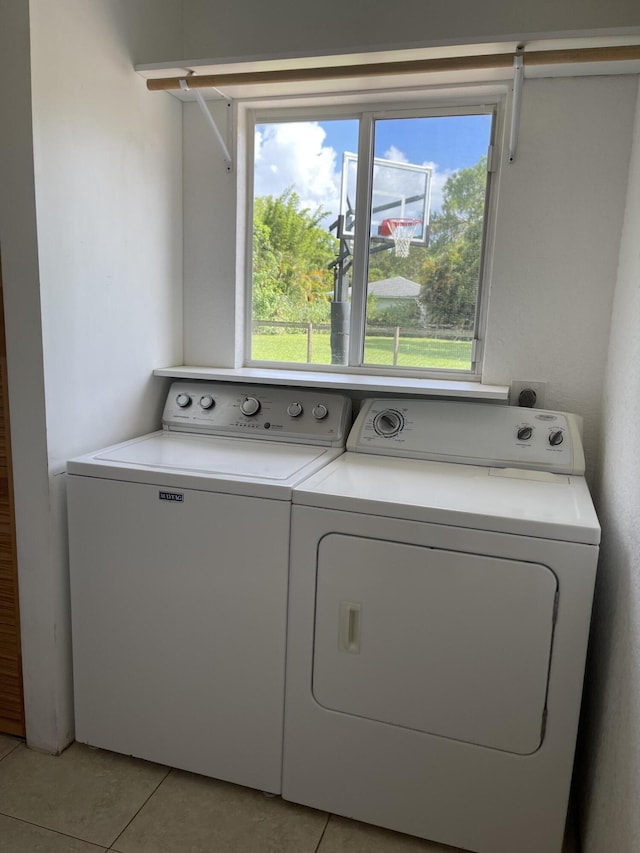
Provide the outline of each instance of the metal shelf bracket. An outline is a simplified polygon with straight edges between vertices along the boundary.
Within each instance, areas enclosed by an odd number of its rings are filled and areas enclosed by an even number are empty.
[[[513,59],[513,68],[514,72],[512,94],[512,102],[510,132],[508,155],[508,162],[513,163],[516,158],[518,140],[524,71],[524,48],[519,46]]]
[[[227,145],[199,89],[189,89],[188,80],[180,79],[180,88],[184,93],[192,91],[207,122],[211,128],[223,152],[226,171],[230,173],[233,169],[233,161]],[[227,127],[229,127],[231,107],[231,101],[226,98],[227,114]],[[225,96],[218,92],[223,97]]]

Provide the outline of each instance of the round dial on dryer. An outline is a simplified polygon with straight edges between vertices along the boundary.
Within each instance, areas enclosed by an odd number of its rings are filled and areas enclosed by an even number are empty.
[[[551,446],[558,446],[563,443],[564,439],[563,431],[560,429],[556,429],[550,431],[548,441]]]
[[[177,394],[176,401],[177,405],[181,408],[186,408],[191,405],[192,400],[189,394],[183,393]]]
[[[521,441],[526,441],[530,440],[533,434],[533,428],[530,426],[520,426],[517,431],[517,439]]]
[[[393,409],[386,409],[376,415],[373,420],[373,429],[380,435],[386,437],[392,437],[398,434],[404,428],[404,419],[401,413]]]
[[[252,396],[246,396],[242,402],[240,407],[243,414],[247,416],[252,416],[258,413],[261,407],[260,401],[256,398]]]
[[[303,407],[301,403],[297,401],[293,401],[295,402],[290,403],[287,409],[287,413],[293,418],[295,418],[301,415],[303,411]]]
[[[201,407],[206,410],[213,408],[215,404],[214,398],[210,395],[205,395],[201,397],[200,402]]]

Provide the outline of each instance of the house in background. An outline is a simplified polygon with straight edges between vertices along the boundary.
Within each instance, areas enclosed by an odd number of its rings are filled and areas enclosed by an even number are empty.
[[[402,304],[408,307],[413,307],[419,298],[421,290],[421,285],[402,276],[395,276],[391,278],[375,281],[368,284],[368,295],[376,297],[377,305],[380,309],[397,306]]]
[[[424,326],[428,318],[425,304],[419,299],[422,288],[420,284],[401,276],[395,276],[390,278],[367,283],[367,292],[368,297],[367,308],[367,324],[377,325],[405,327]]]
[[[612,0],[607,4],[537,4],[525,9],[502,0],[481,7],[469,0],[450,6],[409,2],[393,17],[381,0],[370,3],[364,16],[356,4],[242,0],[228,7],[209,0],[0,0],[0,67],[6,84],[0,92],[0,233],[12,430],[27,739],[33,747],[57,753],[73,738],[64,469],[70,456],[155,429],[167,384],[153,374],[154,368],[182,363],[236,366],[243,305],[235,288],[237,177],[221,168],[196,104],[148,91],[134,65],[208,60],[248,62],[338,56],[433,48],[480,54],[501,43],[574,37],[640,40],[640,8],[635,0]],[[487,384],[529,379],[547,382],[547,406],[583,414],[591,484],[604,532],[576,783],[583,853],[629,852],[640,847],[640,815],[636,803],[640,782],[640,556],[637,425],[640,420],[640,345],[637,235],[640,231],[640,109],[637,66],[604,66],[559,76],[529,75],[524,84],[518,158],[501,172],[483,374]],[[592,169],[607,151],[607,169]]]
[[[367,288],[367,298],[374,296],[374,303],[377,311],[381,312],[387,309],[404,309],[408,312],[416,311],[420,317],[424,317],[424,307],[419,302],[421,290],[421,285],[402,276],[395,276],[390,278],[369,282]],[[352,288],[348,288],[348,299],[352,298]],[[326,296],[331,296],[334,291],[329,291]]]

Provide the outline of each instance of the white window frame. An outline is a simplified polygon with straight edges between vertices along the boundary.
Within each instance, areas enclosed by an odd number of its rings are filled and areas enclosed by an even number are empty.
[[[496,87],[489,95],[474,93],[473,85],[456,89],[454,93],[428,90],[419,94],[407,92],[400,99],[398,92],[369,94],[361,99],[332,97],[327,104],[324,98],[294,96],[240,105],[238,119],[246,153],[244,214],[239,217],[239,245],[244,244],[244,272],[237,284],[242,287],[245,310],[243,340],[243,366],[250,368],[265,368],[271,370],[316,372],[403,378],[481,381],[484,336],[486,331],[488,298],[495,229],[499,158],[496,154],[504,131],[505,87]],[[471,368],[467,371],[440,368],[398,367],[363,364],[366,309],[366,277],[369,249],[369,229],[363,226],[356,230],[353,259],[349,364],[343,365],[260,361],[251,359],[252,311],[253,183],[255,125],[291,121],[315,121],[352,118],[360,122],[358,162],[373,163],[373,128],[376,120],[385,119],[475,114],[481,112],[493,115],[488,167],[482,249],[476,306]],[[355,209],[367,210],[372,177],[372,169],[359,169]]]

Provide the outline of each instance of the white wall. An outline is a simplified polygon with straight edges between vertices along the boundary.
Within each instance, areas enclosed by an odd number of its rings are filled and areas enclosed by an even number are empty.
[[[640,227],[640,98],[636,113],[635,132],[626,211],[620,254],[618,279],[613,310],[603,406],[600,470],[595,495],[603,532],[585,697],[585,717],[581,739],[582,759],[577,778],[583,789],[582,816],[582,853],[632,852],[640,848],[640,627],[640,453],[638,447],[640,416]]]
[[[156,426],[161,398],[150,372],[161,363],[174,363],[182,358],[182,136],[181,105],[173,97],[153,96],[133,69],[129,34],[156,2],[136,3],[131,12],[125,4],[65,0],[63,4],[32,0],[32,69],[36,187],[50,466],[59,471],[70,456]]]
[[[487,383],[508,383],[513,379],[546,381],[546,407],[574,412],[585,417],[585,447],[591,472],[595,459],[610,315],[615,284],[620,234],[622,226],[638,78],[634,76],[527,80],[524,87],[517,161],[502,168],[483,377]]]
[[[41,313],[36,298],[31,300],[29,321],[20,329],[35,350],[40,347],[39,322],[42,316],[42,366],[24,389],[41,408],[46,400],[47,456],[42,453],[42,435],[33,448],[37,475],[27,479],[17,470],[17,489],[26,492],[30,507],[18,505],[18,526],[23,544],[19,564],[27,734],[30,745],[49,751],[60,751],[73,736],[64,478],[61,474],[68,456],[157,427],[164,386],[150,377],[155,366],[182,360],[181,107],[171,98],[153,99],[131,67],[137,61],[136,42],[144,46],[159,33],[159,24],[145,26],[154,14],[163,22],[163,49],[174,49],[170,34],[179,14],[179,2],[142,0],[130,3],[95,0],[31,0],[33,122]],[[25,371],[15,363],[16,343],[10,339],[10,385]],[[23,423],[12,412],[13,436],[20,442]],[[23,263],[27,273],[37,257],[32,227],[33,261]],[[43,501],[47,505],[39,518],[33,514]],[[8,310],[9,330],[14,318]]]
[[[294,0],[215,2],[211,0],[184,0],[184,30],[183,57],[192,59],[333,54],[363,50],[483,41],[495,41],[547,34],[587,32],[640,26],[640,9],[636,0],[610,0],[606,3],[586,2],[582,0],[540,0],[534,3],[514,3],[509,0],[451,0],[447,3],[430,0],[400,0],[390,5],[388,0],[370,0],[365,4],[340,0],[324,0],[320,2],[302,2]],[[157,61],[178,57],[156,56]]]
[[[226,171],[223,155],[197,103],[184,103],[184,256],[185,364],[205,364],[232,368],[240,363],[236,358],[236,345],[242,325],[242,305],[236,290],[236,183],[238,163],[232,173]],[[225,102],[208,102],[208,106],[223,132],[229,119]]]

